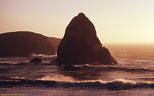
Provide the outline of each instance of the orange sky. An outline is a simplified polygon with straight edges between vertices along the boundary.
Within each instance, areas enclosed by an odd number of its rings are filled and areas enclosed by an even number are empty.
[[[94,24],[96,28],[97,34],[100,39],[103,43],[110,43],[108,44],[115,43],[154,43],[154,0],[0,0],[0,15],[1,13],[0,22],[0,33],[16,31],[32,31],[43,34],[47,36],[51,36],[58,37],[62,38],[66,27],[72,18],[75,16],[80,12],[84,12]]]

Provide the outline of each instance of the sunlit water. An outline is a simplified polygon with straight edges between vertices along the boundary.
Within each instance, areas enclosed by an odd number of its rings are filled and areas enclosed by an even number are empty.
[[[110,50],[113,56],[118,60],[119,64],[117,65],[96,65],[86,64],[82,66],[77,66],[77,70],[63,70],[63,68],[50,63],[55,56],[42,56],[43,62],[42,64],[31,64],[29,63],[32,57],[28,58],[0,58],[0,96],[154,96],[154,58],[154,46],[149,45],[131,46],[118,45],[114,46],[107,46]]]

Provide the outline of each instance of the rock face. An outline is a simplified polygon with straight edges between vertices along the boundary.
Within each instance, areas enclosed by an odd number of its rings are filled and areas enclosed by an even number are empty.
[[[69,64],[67,65],[80,64],[115,64],[117,63],[115,59],[114,60],[110,53],[108,49],[104,47],[102,47],[102,45],[100,41],[96,35],[96,31],[94,26],[90,20],[82,13],[79,13],[79,15],[73,18],[67,27],[65,31],[65,34],[58,47],[57,58],[57,62],[60,64]]]
[[[28,56],[34,53],[37,54],[45,54],[50,55],[55,53],[54,50],[54,48],[48,40],[48,38],[47,37],[40,34],[35,33],[26,31],[19,31],[17,32],[12,32],[1,34],[0,35],[0,57],[9,57],[20,56],[25,57],[23,56]]]

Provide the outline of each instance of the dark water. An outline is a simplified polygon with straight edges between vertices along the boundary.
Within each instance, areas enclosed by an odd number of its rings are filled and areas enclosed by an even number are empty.
[[[31,58],[0,58],[0,96],[154,96],[154,58],[154,47],[149,45],[147,46],[131,46],[124,46],[117,47],[119,46],[107,46],[110,50],[119,63],[118,65],[95,65],[87,64],[78,66],[74,66],[75,70],[67,70],[66,71],[64,67],[60,67],[50,63],[51,59],[56,57],[54,56],[42,56],[43,60],[43,64],[30,64],[29,62]]]

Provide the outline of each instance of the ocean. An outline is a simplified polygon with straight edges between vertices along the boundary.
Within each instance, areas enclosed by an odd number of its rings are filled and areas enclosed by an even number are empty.
[[[38,56],[38,55],[34,55],[28,58],[24,57],[9,58],[7,57],[0,58],[0,96],[154,96],[154,45],[137,45],[105,45],[109,49],[114,58],[118,61],[118,65],[95,65],[91,64],[77,65],[75,66],[76,70],[66,70],[61,66],[54,65],[50,61],[57,57],[54,55],[46,56],[48,55],[39,55],[42,59],[43,60],[41,64],[33,64],[29,63],[31,59]]]

